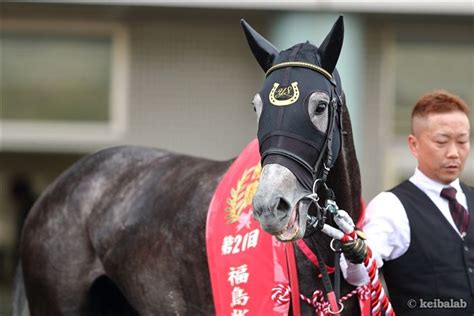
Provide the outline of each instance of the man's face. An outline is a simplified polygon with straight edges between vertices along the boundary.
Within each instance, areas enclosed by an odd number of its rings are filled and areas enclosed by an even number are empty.
[[[470,124],[467,115],[459,110],[454,112],[430,114],[425,118],[415,117],[413,120],[413,134],[408,137],[409,146],[411,151],[417,160],[419,169],[428,177],[440,183],[447,184],[458,178],[463,169],[469,153],[470,147]]]

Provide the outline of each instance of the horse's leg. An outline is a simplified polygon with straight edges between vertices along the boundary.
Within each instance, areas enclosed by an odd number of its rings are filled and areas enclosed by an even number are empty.
[[[96,279],[89,291],[88,296],[88,315],[93,316],[111,316],[109,315],[118,316],[137,316],[139,315],[134,308],[129,303],[127,299],[123,294],[121,289],[119,289],[115,281],[111,279],[108,276],[104,275]]]
[[[23,273],[21,265],[21,261],[17,264],[15,276],[13,287],[12,308],[12,316],[29,316],[30,314],[28,307],[28,303],[26,297],[25,286],[24,284]]]
[[[189,267],[180,270],[180,274],[176,273],[176,266],[169,266],[160,264],[160,262],[156,262],[156,266],[144,267],[142,271],[123,270],[119,275],[113,275],[114,280],[124,291],[124,295],[129,299],[140,316],[161,316],[176,315],[203,316],[212,315],[213,313],[209,305],[212,304],[212,296],[201,290],[201,286],[196,286],[184,288],[182,279],[187,278],[191,281],[197,278],[202,278]],[[209,302],[199,298],[204,295],[209,296]],[[207,281],[205,285],[210,286]]]
[[[180,235],[170,232],[176,228],[162,226],[153,233],[153,238],[145,238],[153,241],[148,243],[138,242],[141,236],[129,234],[127,239],[121,242],[121,246],[109,251],[107,259],[103,261],[104,267],[108,274],[123,292],[125,296],[141,316],[196,315],[208,316],[214,314],[210,284],[203,236],[195,234],[184,227]],[[130,256],[130,247],[133,247],[133,256]]]
[[[135,245],[131,236],[130,241],[123,241],[122,247],[110,251],[108,257],[104,262],[104,266],[109,276],[123,293],[141,316],[196,315],[209,315],[198,313],[189,313],[189,304],[183,296],[183,291],[191,291],[194,289],[183,289],[180,280],[182,274],[186,275],[190,278],[194,278],[193,272],[186,269],[181,269],[181,264],[179,258],[174,258],[168,249],[164,249],[158,246],[161,241],[155,241],[150,245]],[[134,245],[133,256],[129,256],[128,242]]]
[[[41,315],[47,316],[64,315],[87,315],[87,297],[89,288],[98,275],[103,274],[103,269],[92,248],[89,240],[82,226],[78,224],[77,218],[72,210],[74,203],[67,204],[54,203],[55,199],[45,196],[35,207],[32,214],[26,222],[21,247],[22,265],[29,308],[32,316]]]

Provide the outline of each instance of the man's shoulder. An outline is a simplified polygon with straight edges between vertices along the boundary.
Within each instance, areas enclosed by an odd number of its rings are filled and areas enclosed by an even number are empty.
[[[464,190],[464,188],[466,188],[470,190],[474,190],[474,186],[468,184],[463,181],[460,181],[460,183]]]
[[[389,191],[383,191],[378,194],[368,202],[367,208],[368,210],[373,209],[377,209],[384,208],[388,206],[393,206],[394,204],[396,205],[400,203],[400,201],[396,195],[393,192]]]
[[[389,189],[385,192],[390,192],[396,195],[398,195],[397,193],[399,192],[408,191],[408,192],[413,190],[414,188],[418,188],[417,187],[414,183],[407,179],[391,188],[392,189]]]
[[[398,203],[399,199],[395,191],[407,189],[411,186],[414,185],[408,180],[406,180],[386,190],[379,193],[369,201],[368,206],[373,205],[383,205],[387,204]]]
[[[403,205],[402,200],[411,199],[419,199],[424,193],[422,189],[415,184],[409,180],[404,180],[404,181],[387,190],[380,193],[371,200],[368,205],[373,204],[378,206],[383,205]]]
[[[369,225],[376,231],[382,227],[386,227],[387,224],[390,227],[394,227],[408,222],[407,216],[403,205],[398,197],[391,192],[383,191],[375,196],[368,204],[366,210],[366,214],[363,227],[364,227],[364,231]],[[373,228],[378,227],[380,228]]]

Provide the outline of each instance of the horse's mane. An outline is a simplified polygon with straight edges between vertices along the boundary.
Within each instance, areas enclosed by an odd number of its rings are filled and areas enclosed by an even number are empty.
[[[361,186],[361,176],[353,138],[352,126],[348,109],[346,105],[345,95],[343,101],[342,126],[342,140],[343,142],[341,151],[333,168],[329,174],[327,180],[328,186],[334,190],[336,197],[336,201],[340,209],[347,211],[356,223],[361,213],[361,195],[362,191]]]

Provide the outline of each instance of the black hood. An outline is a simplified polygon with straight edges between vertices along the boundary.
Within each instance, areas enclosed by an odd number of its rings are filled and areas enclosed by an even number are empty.
[[[333,29],[343,26],[340,18],[319,49],[308,42],[296,45],[284,51],[279,52],[267,41],[242,21],[250,45],[259,63],[266,72],[266,79],[260,93],[263,104],[262,112],[259,120],[258,137],[262,159],[262,164],[277,163],[286,167],[294,174],[305,187],[311,189],[315,179],[321,176],[323,162],[328,168],[332,167],[340,151],[341,145],[341,129],[342,91],[338,74],[334,67],[341,48],[332,53],[337,54],[336,60],[325,57],[322,53],[323,44],[327,53],[329,48],[338,44],[332,37],[342,33]],[[311,121],[308,111],[309,97],[315,92],[323,92],[329,96],[330,100],[328,117],[330,122],[326,131],[320,131]],[[332,70],[330,65],[323,66],[325,59],[329,63],[334,62]]]

